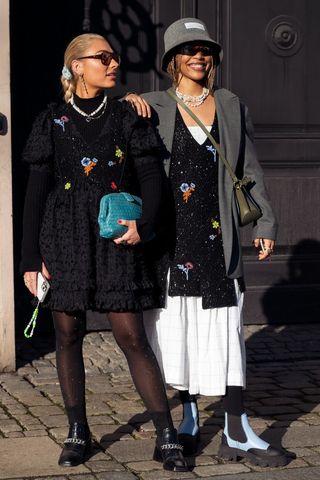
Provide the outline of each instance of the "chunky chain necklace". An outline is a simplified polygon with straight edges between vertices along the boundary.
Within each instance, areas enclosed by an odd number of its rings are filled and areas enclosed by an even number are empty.
[[[197,107],[199,106],[205,101],[209,94],[209,89],[208,89],[204,87],[201,95],[197,96],[186,95],[182,93],[176,87],[176,95],[189,107]]]
[[[99,106],[92,112],[88,114],[82,110],[75,104],[73,94],[69,101],[72,106],[80,115],[84,116],[87,122],[101,118],[105,111],[107,103],[107,96],[105,92],[103,100]],[[101,110],[103,111],[98,116],[94,116]]]

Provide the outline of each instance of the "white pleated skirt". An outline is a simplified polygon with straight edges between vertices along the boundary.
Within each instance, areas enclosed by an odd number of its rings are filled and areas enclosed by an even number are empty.
[[[144,322],[147,335],[152,348],[158,360],[165,383],[179,390],[189,390],[190,394],[199,394],[209,396],[219,396],[224,395],[228,385],[245,387],[246,358],[242,316],[243,294],[239,290],[237,281],[235,281],[238,302],[237,306],[210,309],[202,309],[202,297],[173,297],[167,296],[166,308],[153,310],[144,312]]]

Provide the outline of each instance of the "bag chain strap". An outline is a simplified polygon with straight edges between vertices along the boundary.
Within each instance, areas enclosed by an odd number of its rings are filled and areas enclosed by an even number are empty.
[[[178,103],[180,104],[183,109],[187,112],[200,127],[209,139],[217,151],[227,170],[234,184],[235,188],[240,188],[246,185],[251,182],[251,178],[245,176],[242,180],[238,179],[231,167],[229,163],[223,154],[219,146],[210,133],[205,127],[201,121],[191,110],[175,93],[172,88],[167,89],[167,94],[171,97]]]

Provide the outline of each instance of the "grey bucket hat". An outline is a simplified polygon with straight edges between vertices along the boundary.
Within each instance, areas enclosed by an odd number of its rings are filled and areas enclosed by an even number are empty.
[[[215,56],[217,65],[222,61],[223,55],[223,51],[221,45],[212,39],[210,37],[206,25],[200,20],[196,18],[182,18],[171,24],[166,30],[164,34],[164,43],[165,51],[162,57],[162,70],[166,72],[168,63],[175,48],[183,44],[196,41],[203,42],[212,46],[216,49],[216,54]]]

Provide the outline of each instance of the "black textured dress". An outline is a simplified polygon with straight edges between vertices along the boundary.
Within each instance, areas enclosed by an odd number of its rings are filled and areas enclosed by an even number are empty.
[[[138,230],[142,240],[147,239],[153,229],[160,201],[161,175],[158,139],[150,123],[139,118],[126,103],[108,99],[107,107],[103,116],[86,124],[86,119],[78,114],[70,104],[50,105],[36,120],[24,151],[23,159],[30,164],[31,173],[26,195],[22,249],[21,271],[39,271],[43,260],[51,276],[51,288],[44,305],[56,311],[74,311],[91,309],[101,311],[136,311],[156,307],[156,295],[148,265],[145,259],[143,244],[132,246],[116,245],[113,241],[99,237],[98,216],[100,200],[103,195],[121,190],[143,196],[143,214],[138,223]],[[153,196],[150,202],[150,191]]]
[[[161,307],[165,307],[165,298],[168,272],[170,268],[170,278],[168,292],[169,296],[181,296],[202,297],[202,309],[229,307],[237,305],[237,298],[233,279],[227,278],[225,263],[220,220],[218,190],[218,173],[219,163],[218,154],[208,139],[203,144],[199,144],[192,136],[177,109],[170,168],[168,203],[166,216],[167,222],[162,241],[163,251],[156,260],[158,282],[161,289]],[[211,133],[219,143],[218,120],[216,115]]]

